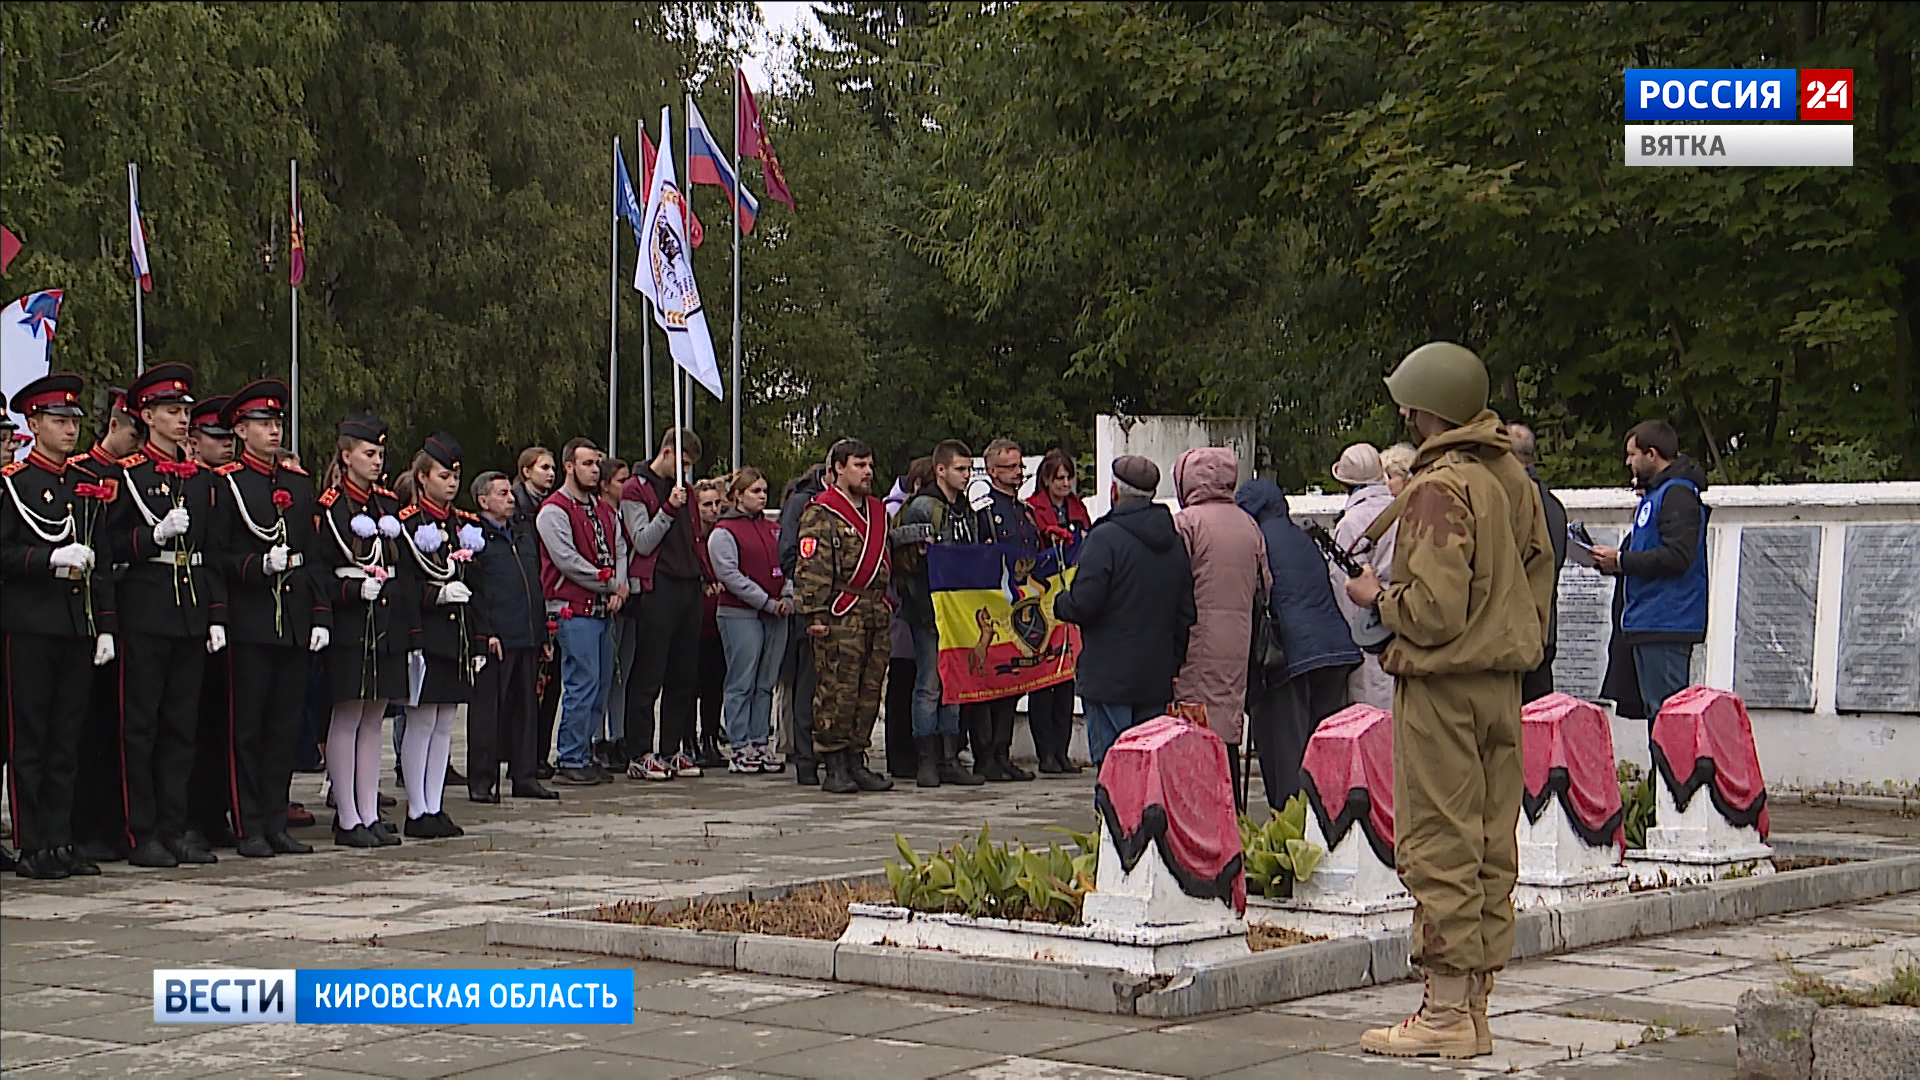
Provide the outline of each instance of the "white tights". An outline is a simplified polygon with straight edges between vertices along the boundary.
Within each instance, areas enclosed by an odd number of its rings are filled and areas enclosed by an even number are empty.
[[[401,749],[402,769],[406,785],[409,819],[440,812],[450,752],[452,733],[458,706],[453,704],[434,704],[409,708]]]
[[[387,699],[362,699],[340,702],[334,706],[327,737],[326,765],[340,829],[351,829],[359,825],[370,825],[378,820],[378,787],[382,741],[382,724],[387,704]]]

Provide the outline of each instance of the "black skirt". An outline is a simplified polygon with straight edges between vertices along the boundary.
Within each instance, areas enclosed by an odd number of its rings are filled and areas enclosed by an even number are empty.
[[[407,660],[404,653],[390,653],[371,648],[360,638],[344,637],[332,642],[324,652],[331,703],[378,698],[404,701],[408,694]]]
[[[419,705],[468,704],[472,699],[472,684],[467,675],[471,668],[464,669],[458,661],[428,654],[426,658],[426,671],[420,696]]]

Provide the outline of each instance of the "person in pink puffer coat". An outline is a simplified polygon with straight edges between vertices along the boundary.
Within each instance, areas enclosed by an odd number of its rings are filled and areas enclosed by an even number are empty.
[[[1256,593],[1265,594],[1272,584],[1263,535],[1254,519],[1235,504],[1234,495],[1239,480],[1237,456],[1228,448],[1208,447],[1186,450],[1176,462],[1173,481],[1182,507],[1174,521],[1190,555],[1198,620],[1190,631],[1187,658],[1174,683],[1176,713],[1180,704],[1204,704],[1207,726],[1228,743],[1236,758],[1244,730],[1246,686]]]

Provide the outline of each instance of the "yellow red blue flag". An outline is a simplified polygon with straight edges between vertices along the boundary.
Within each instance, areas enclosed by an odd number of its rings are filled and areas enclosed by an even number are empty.
[[[1079,545],[1059,546],[1037,553],[1002,544],[934,544],[927,551],[927,568],[940,646],[938,662],[944,704],[965,704],[998,699],[1047,688],[1073,679],[1080,642],[1079,629],[1054,617],[1053,600],[1072,580]]]

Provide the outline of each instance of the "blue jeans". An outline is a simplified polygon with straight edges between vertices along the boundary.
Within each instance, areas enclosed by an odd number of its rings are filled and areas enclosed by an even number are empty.
[[[1684,643],[1633,644],[1632,650],[1638,684],[1650,724],[1666,700],[1689,684],[1692,645]]]
[[[723,696],[723,723],[728,741],[737,751],[754,744],[765,745],[769,740],[773,694],[785,654],[788,618],[722,616],[715,619],[725,656],[726,675]]]
[[[562,768],[586,767],[590,759],[590,740],[599,726],[613,674],[614,643],[608,619],[577,616],[560,620],[557,636],[561,662],[562,687],[558,739],[558,765]]]
[[[1149,706],[1104,703],[1086,700],[1083,696],[1082,703],[1085,713],[1090,756],[1097,770],[1108,751],[1121,735],[1133,726],[1165,714],[1168,708],[1165,703]]]
[[[941,704],[942,688],[938,668],[939,643],[936,628],[924,627],[908,622],[914,651],[916,671],[912,697],[912,732],[915,739],[938,735],[958,735],[960,731],[960,706]]]

